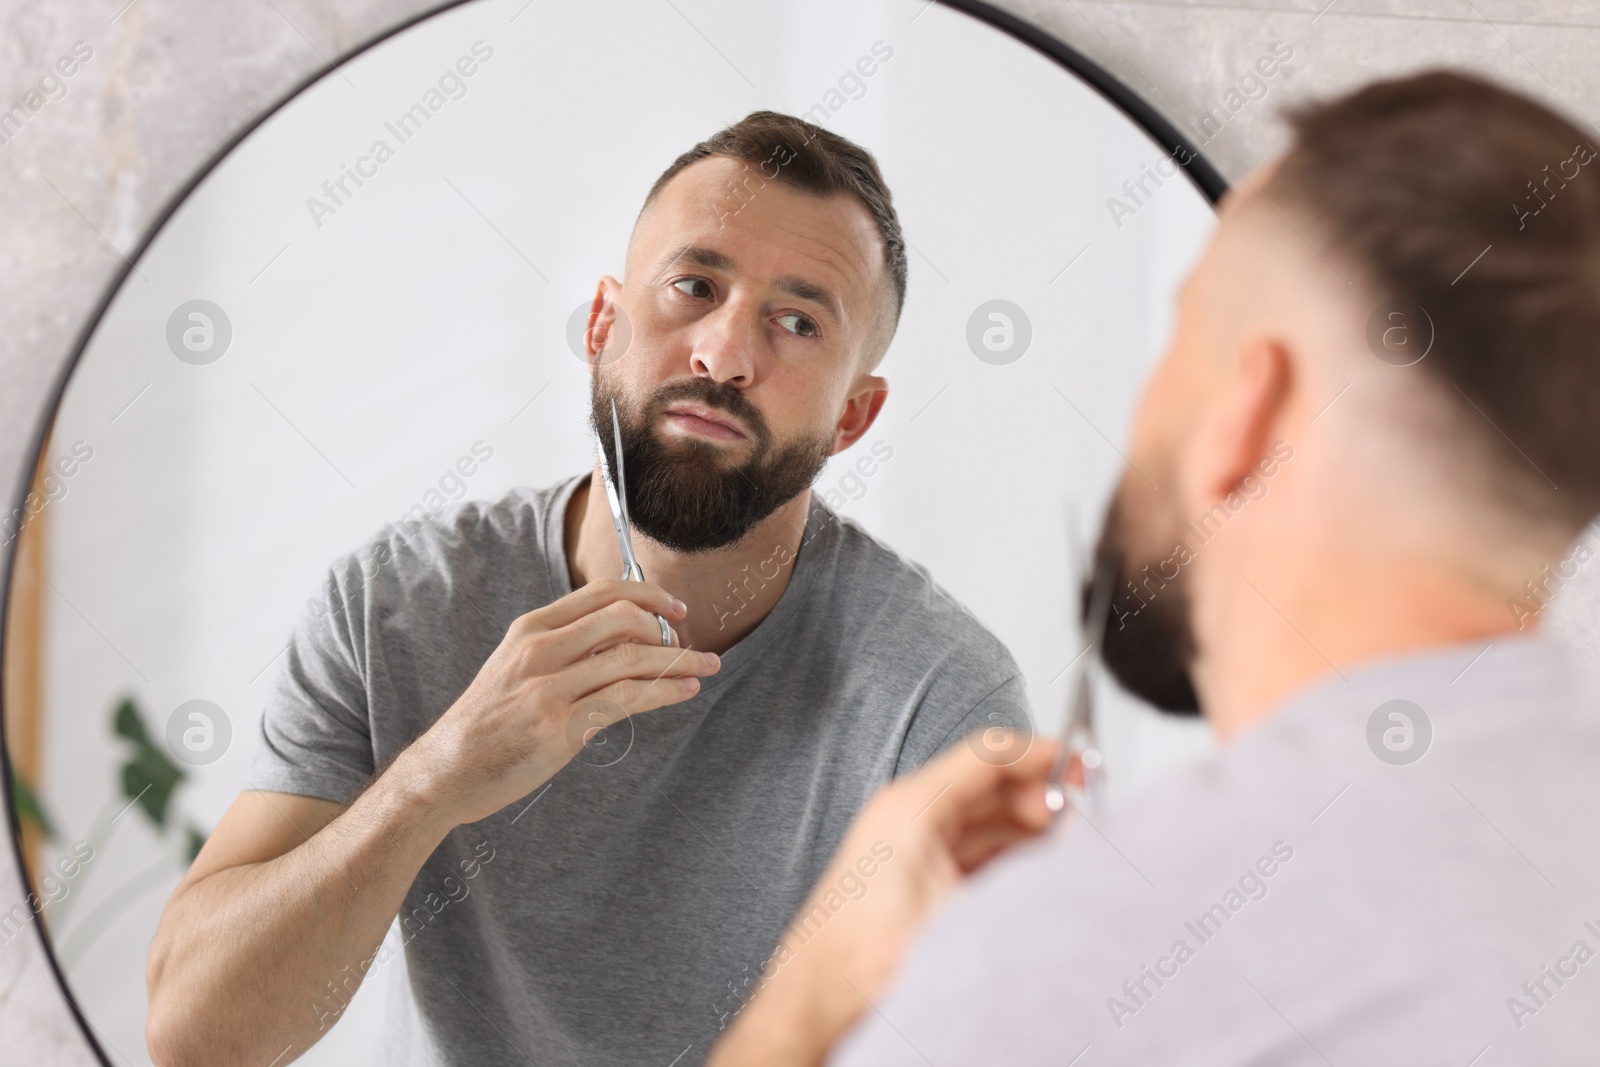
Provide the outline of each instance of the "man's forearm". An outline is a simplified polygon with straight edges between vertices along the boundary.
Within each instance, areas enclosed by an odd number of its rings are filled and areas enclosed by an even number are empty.
[[[317,1002],[330,981],[361,973],[357,965],[373,956],[419,870],[452,827],[412,786],[399,760],[347,809],[301,845],[272,860],[221,870],[192,884],[171,902],[157,933],[150,958],[150,1050],[160,1067],[197,1063],[288,1062],[322,1036],[329,1021]]]
[[[836,1040],[849,1028],[864,1004],[845,976],[845,964],[831,958],[825,941],[806,945],[795,959],[784,965],[737,1016],[707,1062],[707,1067],[820,1067]],[[825,874],[821,884],[826,885],[831,881]]]
[[[769,990],[763,989],[754,1002],[741,1013],[722,1040],[715,1047],[706,1067],[821,1067],[830,1046],[833,1028],[808,1019],[803,1005],[792,1003],[793,995],[787,991],[776,996],[767,996]]]

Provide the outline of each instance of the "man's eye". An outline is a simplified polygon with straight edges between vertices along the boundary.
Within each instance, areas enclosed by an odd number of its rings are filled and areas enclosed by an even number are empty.
[[[812,337],[817,335],[817,324],[807,316],[796,313],[791,313],[779,316],[776,320],[781,327],[799,336],[806,337]]]
[[[672,282],[673,286],[686,295],[699,299],[708,299],[713,295],[712,288],[706,280],[699,278],[684,278]]]

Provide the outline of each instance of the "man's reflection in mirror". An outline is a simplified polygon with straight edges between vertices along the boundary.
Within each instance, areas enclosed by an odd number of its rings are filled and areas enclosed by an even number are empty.
[[[699,1064],[772,957],[785,929],[860,806],[878,787],[984,727],[1028,727],[1023,678],[1008,651],[923,570],[831,510],[810,487],[828,458],[858,445],[874,464],[892,461],[892,441],[866,440],[889,394],[877,370],[897,327],[907,284],[906,244],[881,169],[865,149],[798,118],[758,111],[681,155],[650,189],[629,241],[622,278],[599,279],[586,334],[599,436],[609,450],[614,400],[638,561],[649,582],[622,582],[622,554],[596,473],[455,507],[406,531],[394,526],[332,566],[275,671],[253,775],[170,900],[149,956],[149,1048],[161,1065],[290,1062],[329,1030],[362,980],[385,970],[402,985],[385,1023],[385,1064]],[[846,894],[894,858],[867,851]],[[664,648],[655,615],[672,626]]]

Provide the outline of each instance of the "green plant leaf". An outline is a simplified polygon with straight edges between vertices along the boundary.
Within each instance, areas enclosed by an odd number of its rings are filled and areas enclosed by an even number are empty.
[[[117,704],[113,714],[113,729],[116,734],[140,745],[149,746],[148,733],[135,704],[131,698],[125,697]]]
[[[183,780],[184,774],[164,754],[147,745],[140,747],[134,758],[123,767],[123,795],[138,805],[159,829],[165,832],[167,828],[166,819],[167,809],[176,786]]]
[[[163,834],[167,829],[166,816],[173,792],[187,775],[163,751],[151,743],[149,732],[135,702],[125,696],[118,704],[113,714],[113,728],[115,733],[131,742],[135,750],[130,760],[122,768],[123,795],[131,802],[136,802]]]
[[[39,828],[46,838],[52,841],[58,840],[58,833],[30,785],[8,759],[7,766],[11,777],[14,807],[20,823],[31,822]]]

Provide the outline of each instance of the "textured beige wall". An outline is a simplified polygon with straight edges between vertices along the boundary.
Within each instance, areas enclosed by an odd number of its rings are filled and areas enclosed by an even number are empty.
[[[67,82],[67,95],[48,104],[0,147],[0,488],[11,501],[45,400],[84,320],[153,217],[199,165],[242,125],[319,65],[433,3],[425,0],[81,0],[0,0],[0,101],[15,102],[80,39],[94,54]],[[1295,57],[1262,99],[1245,106],[1204,149],[1227,176],[1236,177],[1272,154],[1282,141],[1272,116],[1283,103],[1334,92],[1376,77],[1443,64],[1475,69],[1544,98],[1587,124],[1600,113],[1600,5],[1559,0],[1333,0],[1243,0],[1227,3],[1150,0],[1009,0],[1003,5],[1051,30],[1104,65],[1180,124],[1205,113],[1276,40],[1289,42]],[[31,935],[0,947],[0,1025],[7,1062],[47,1065],[92,1064]],[[0,857],[0,912],[21,895],[8,853]],[[1569,611],[1569,627],[1595,639],[1594,611]]]

